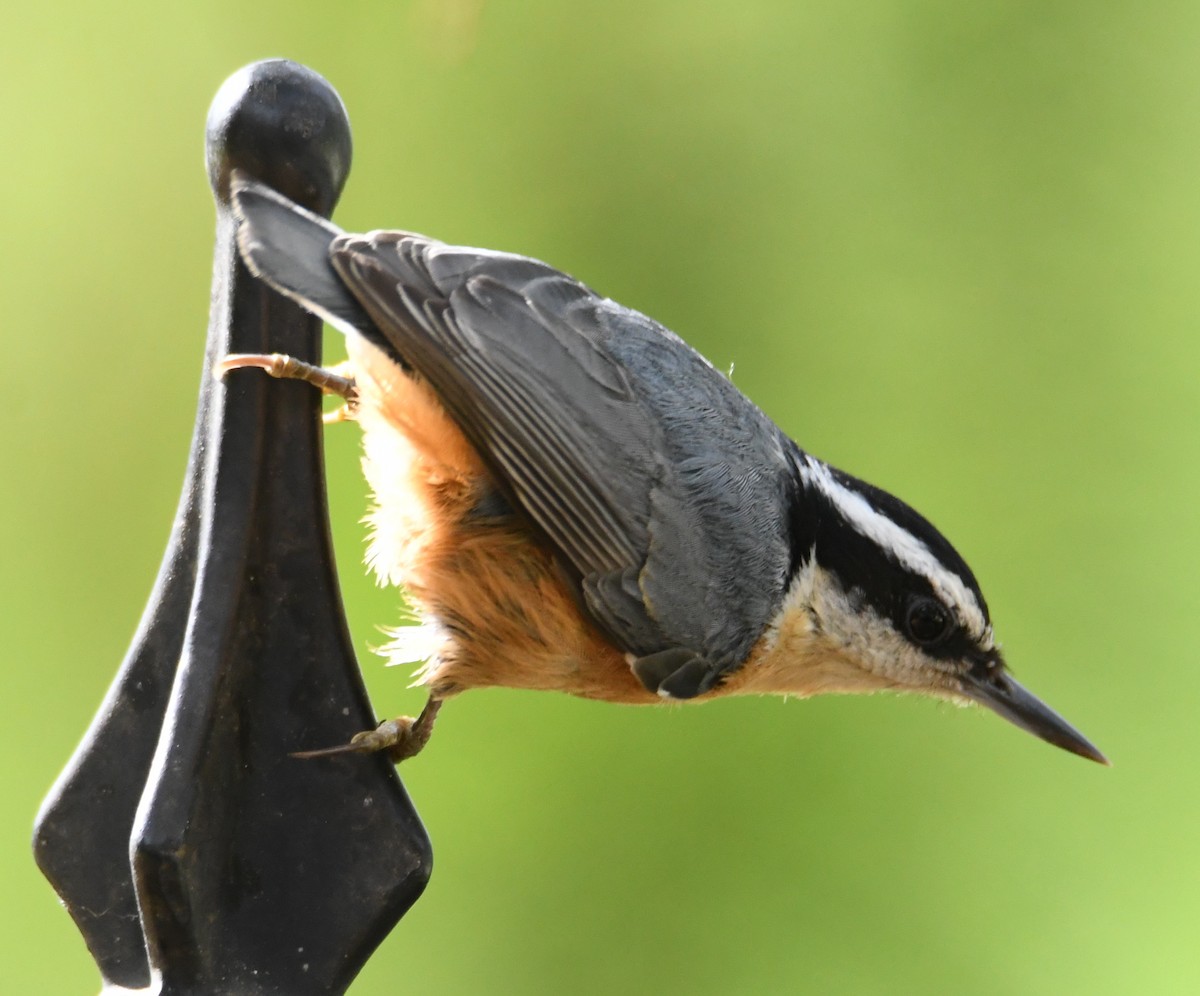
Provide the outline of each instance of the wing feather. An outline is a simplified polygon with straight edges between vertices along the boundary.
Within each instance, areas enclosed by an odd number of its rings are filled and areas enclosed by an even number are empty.
[[[429,381],[468,438],[580,578],[582,597],[594,618],[626,652],[655,660],[643,670],[677,698],[699,693],[743,660],[772,616],[782,594],[788,555],[782,496],[788,471],[777,428],[723,377],[672,333],[538,261],[491,251],[454,247],[416,236],[383,232],[336,238],[329,255],[334,269],[397,354]],[[683,662],[669,681],[658,672],[677,659]]]

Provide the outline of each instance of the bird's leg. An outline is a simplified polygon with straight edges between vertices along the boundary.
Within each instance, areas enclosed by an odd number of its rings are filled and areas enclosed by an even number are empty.
[[[335,747],[291,753],[292,757],[306,759],[343,755],[353,753],[371,753],[385,751],[395,764],[416,755],[424,748],[430,737],[442,700],[431,697],[417,718],[401,717],[381,723],[376,729],[358,733],[346,744]]]
[[[283,379],[296,379],[311,384],[327,394],[336,394],[347,401],[344,406],[326,415],[324,421],[329,422],[343,421],[351,416],[358,400],[354,378],[348,375],[350,368],[349,361],[330,368],[317,366],[288,355],[277,354],[228,354],[214,366],[213,373],[220,380],[232,369],[254,368],[262,370],[272,377]]]

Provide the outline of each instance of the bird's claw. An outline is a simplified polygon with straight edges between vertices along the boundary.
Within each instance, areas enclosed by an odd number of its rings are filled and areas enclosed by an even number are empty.
[[[302,759],[385,752],[394,764],[414,756],[422,750],[428,742],[440,704],[439,700],[429,700],[419,717],[400,717],[382,722],[377,728],[355,734],[348,743],[333,747],[304,751],[294,752],[289,756]]]
[[[345,363],[329,368],[318,366],[285,354],[234,354],[226,355],[213,366],[213,374],[218,379],[222,379],[232,370],[251,368],[258,369],[277,379],[296,379],[311,384],[327,394],[334,394],[346,400],[344,408],[339,410],[347,413],[334,420],[339,421],[349,417],[357,403],[358,398],[354,378],[349,375],[349,364]]]

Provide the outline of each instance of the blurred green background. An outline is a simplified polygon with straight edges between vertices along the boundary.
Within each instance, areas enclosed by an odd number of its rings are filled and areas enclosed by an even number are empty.
[[[363,972],[354,993],[1190,993],[1200,991],[1196,636],[1200,554],[1200,168],[1200,7],[1193,2],[724,2],[340,3],[131,0],[124,4],[12,5],[0,18],[0,218],[6,376],[0,503],[5,789],[0,806],[0,992],[91,993],[99,980],[78,935],[30,860],[29,831],[39,802],[86,727],[126,647],[159,564],[185,467],[208,303],[213,212],[201,155],[206,108],[223,79],[250,60],[283,54],[312,66],[339,88],[355,127],[356,162],[337,217],[346,228],[399,227],[543,257],[683,333],[812,452],[904,496],[946,530],[979,574],[1016,674],[1110,753],[1111,771],[1055,750],[985,714],[909,699],[750,700],[645,711],[527,693],[475,692],[447,709],[430,750],[402,771],[436,846],[431,887]],[[334,527],[351,623],[380,713],[416,710],[423,696],[367,652],[397,608],[361,571],[363,493],[353,426],[328,432]]]

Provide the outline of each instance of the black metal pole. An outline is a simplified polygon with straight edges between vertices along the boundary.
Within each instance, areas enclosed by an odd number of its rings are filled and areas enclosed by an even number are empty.
[[[317,393],[303,384],[249,376],[215,382],[211,364],[227,352],[284,352],[319,363],[320,323],[252,279],[236,253],[228,196],[229,171],[243,169],[316,212],[330,213],[350,168],[350,132],[342,101],[321,77],[296,63],[274,59],[245,67],[222,86],[209,113],[206,156],[218,212],[211,313],[197,419],[184,489],[163,565],[133,644],[85,740],[51,792],[37,820],[34,855],[79,927],[108,985],[136,990],[157,981],[165,993],[322,993],[343,991],[383,937],[421,894],[432,864],[428,839],[391,765],[378,756],[306,762],[287,757],[290,751],[340,742],[375,723],[356,664],[340,604],[328,527]]]

